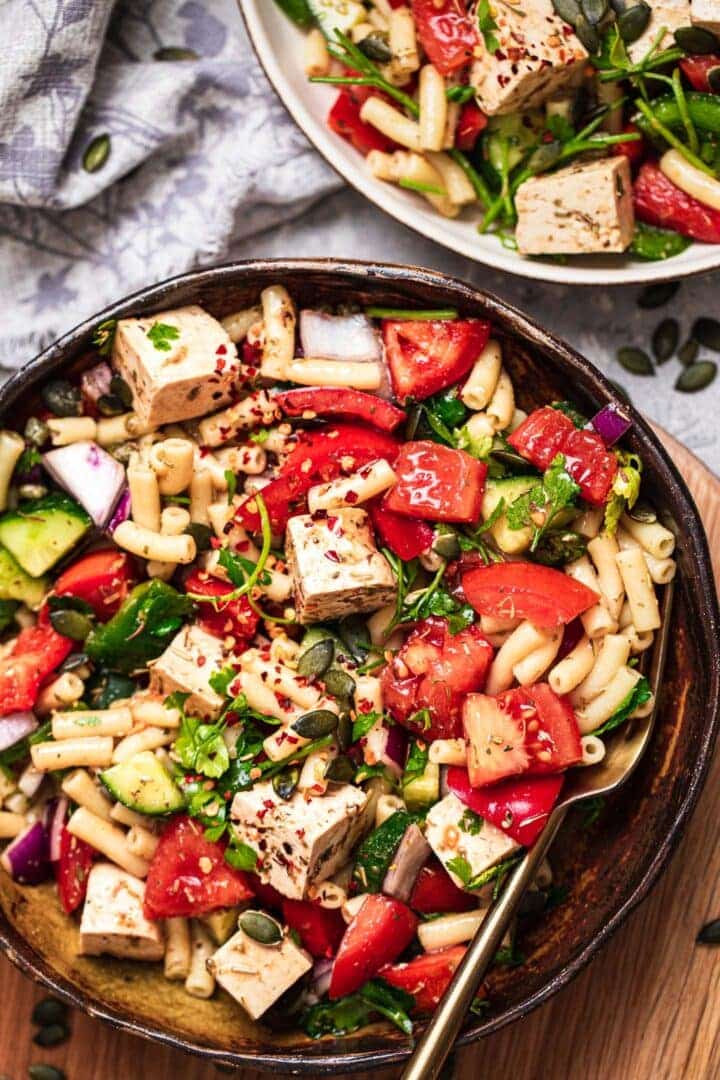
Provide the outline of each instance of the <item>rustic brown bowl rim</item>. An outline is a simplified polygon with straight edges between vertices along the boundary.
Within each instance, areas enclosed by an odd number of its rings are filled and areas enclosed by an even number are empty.
[[[248,260],[184,274],[138,291],[114,303],[69,331],[16,373],[0,389],[0,412],[91,344],[93,333],[101,321],[172,305],[176,293],[191,290],[200,297],[204,287],[228,284],[272,272],[280,282],[289,273],[321,273],[336,281],[345,279],[350,290],[362,281],[420,284],[437,292],[443,307],[471,308],[480,304],[491,319],[496,316],[530,347],[550,353],[571,374],[580,373],[587,389],[601,405],[620,399],[609,381],[574,349],[502,299],[455,278],[427,268],[350,260],[322,258]],[[636,881],[630,895],[598,932],[541,988],[499,1014],[471,1025],[459,1038],[458,1045],[467,1045],[527,1015],[574,979],[650,891],[673,852],[693,810],[707,774],[720,722],[720,615],[707,540],[697,508],[680,473],[646,420],[630,405],[634,429],[646,453],[651,454],[660,479],[682,521],[695,572],[687,591],[698,616],[696,627],[712,661],[709,677],[711,691],[689,781],[679,810],[643,875]],[[403,1062],[410,1052],[406,1046],[340,1053],[328,1042],[328,1053],[296,1051],[261,1053],[228,1051],[203,1045],[133,1017],[74,986],[37,953],[0,910],[0,947],[17,967],[79,1009],[122,1030],[202,1057],[211,1062],[270,1071],[281,1069],[287,1074],[321,1075],[382,1068]]]

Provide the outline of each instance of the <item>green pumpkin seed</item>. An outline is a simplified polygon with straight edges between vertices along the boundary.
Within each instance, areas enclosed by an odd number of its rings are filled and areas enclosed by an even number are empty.
[[[67,1039],[69,1035],[69,1030],[64,1024],[52,1024],[41,1027],[33,1038],[33,1042],[37,1045],[44,1047],[50,1047],[58,1045]]]
[[[607,0],[581,0],[582,13],[589,24],[594,27],[599,25],[599,24],[607,14],[608,10],[608,5]]]
[[[305,651],[298,660],[297,671],[300,676],[306,678],[322,677],[332,663],[334,658],[335,645],[331,637],[320,641]]]
[[[636,521],[649,524],[657,521],[657,515],[654,509],[646,503],[642,502],[637,502],[628,512],[628,516]]]
[[[211,528],[203,523],[197,522],[192,522],[185,527],[184,533],[191,536],[195,540],[196,548],[199,553],[204,552],[210,549],[213,532]]]
[[[657,363],[661,364],[670,359],[678,347],[680,331],[679,323],[674,318],[669,318],[662,321],[656,328],[652,336],[652,351]]]
[[[680,282],[670,281],[668,282],[662,282],[650,285],[643,289],[637,299],[637,303],[640,308],[647,309],[652,309],[663,306],[671,300],[676,294],[680,287]]]
[[[324,777],[330,781],[340,783],[349,783],[354,779],[355,773],[355,767],[348,757],[343,756],[339,756],[330,760],[325,770]]]
[[[153,58],[157,61],[195,61],[200,59],[200,55],[191,48],[168,46],[170,47],[162,47],[156,50],[153,54]]]
[[[66,1080],[66,1075],[62,1070],[51,1065],[43,1064],[38,1064],[34,1065],[30,1065],[28,1069],[28,1075],[31,1080]]]
[[[66,380],[54,380],[44,386],[40,392],[42,400],[49,410],[59,417],[81,416],[82,408],[81,391]]]
[[[616,15],[622,15],[627,8],[627,4],[626,0],[609,0],[611,8]]]
[[[678,351],[678,358],[680,362],[684,367],[688,367],[694,363],[699,353],[699,343],[691,338],[689,338]]]
[[[32,1023],[39,1026],[51,1024],[57,1024],[65,1022],[68,1011],[67,1005],[62,1001],[53,997],[46,997],[37,1002],[32,1010],[31,1017]]]
[[[357,44],[360,51],[369,59],[378,63],[387,63],[391,62],[393,58],[393,54],[385,37],[380,33],[370,33]]]
[[[341,751],[347,750],[352,742],[352,721],[348,712],[343,712],[339,718],[336,734],[336,739],[338,746]]]
[[[618,350],[617,355],[618,363],[627,371],[634,374],[643,376],[654,375],[654,370],[652,362],[647,353],[641,349],[634,347],[623,347]]]
[[[571,26],[575,26],[576,21],[581,17],[582,13],[579,0],[553,0],[553,7],[557,15]]]
[[[300,775],[300,769],[296,767],[291,767],[275,775],[272,779],[272,787],[276,794],[282,799],[286,801],[290,799],[297,787]]]
[[[687,53],[693,55],[713,54],[720,48],[720,41],[711,31],[699,26],[679,27],[674,33],[674,38],[677,45]]]
[[[41,447],[50,439],[50,430],[45,422],[35,417],[30,416],[25,424],[24,433],[25,438],[36,447]]]
[[[324,680],[326,690],[331,696],[344,700],[350,700],[354,694],[356,685],[354,679],[346,672],[338,668],[331,668],[325,673]]]
[[[352,615],[344,618],[340,621],[338,630],[340,638],[354,660],[361,662],[365,660],[371,647],[371,640],[365,619],[360,615]]]
[[[708,317],[700,317],[695,322],[692,329],[692,337],[703,346],[712,350],[720,352],[720,322],[716,319]]]
[[[617,17],[617,25],[620,36],[625,44],[631,44],[640,38],[648,26],[652,12],[650,7],[646,2],[641,2],[627,9]]]
[[[120,398],[113,394],[102,394],[97,401],[97,407],[102,416],[115,416],[120,415],[126,411],[126,407]]]
[[[675,384],[675,389],[684,392],[696,392],[704,389],[712,383],[717,373],[717,364],[712,361],[701,361],[687,367],[681,374]]]
[[[317,709],[304,714],[292,724],[292,729],[302,737],[312,740],[321,738],[336,731],[338,724],[338,715],[329,710]]]
[[[18,489],[18,494],[21,500],[42,498],[47,494],[48,490],[43,484],[28,483],[26,484],[22,484]]]
[[[716,919],[707,923],[699,932],[696,939],[698,943],[716,945],[720,944],[720,919]]]
[[[76,641],[84,641],[92,629],[92,622],[86,614],[69,609],[51,611],[49,616],[51,624],[56,631],[64,636]]]
[[[708,69],[706,77],[710,90],[716,93],[720,92],[720,65],[718,65]]]
[[[531,156],[528,162],[527,167],[530,172],[537,174],[545,171],[551,168],[560,158],[562,151],[562,145],[557,139],[551,142],[543,144],[537,148]]]
[[[114,374],[111,379],[110,384],[110,390],[112,394],[119,398],[128,409],[133,407],[133,396],[132,391],[128,383],[118,374]]]
[[[94,173],[100,170],[105,164],[110,154],[111,144],[110,136],[107,134],[102,134],[93,139],[86,149],[82,160],[83,168],[90,173]]]
[[[460,553],[460,548],[457,535],[454,531],[450,531],[437,536],[433,543],[432,547],[434,552],[443,558],[451,560],[459,557]]]
[[[238,920],[239,927],[251,939],[263,945],[272,946],[280,944],[283,938],[282,929],[276,920],[262,912],[251,910],[243,913]]]

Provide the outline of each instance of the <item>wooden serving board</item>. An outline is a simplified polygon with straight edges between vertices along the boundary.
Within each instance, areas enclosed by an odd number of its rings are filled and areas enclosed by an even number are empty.
[[[526,1019],[456,1055],[453,1073],[456,1080],[667,1080],[708,1080],[720,1076],[720,949],[695,945],[696,933],[705,922],[720,915],[720,755],[716,755],[714,765],[687,833],[658,886],[587,969],[564,990]],[[79,1013],[72,1015],[72,1038],[61,1047],[46,1051],[32,1044],[31,1005],[45,993],[0,957],[0,1080],[25,1080],[30,1063],[48,1063],[64,1069],[68,1080],[202,1080],[220,1075],[213,1066],[183,1054],[116,1031]],[[664,433],[660,433],[702,512],[713,557],[716,579],[720,583],[720,482],[695,456]],[[243,1080],[260,1080],[258,1072],[243,1070]],[[390,1078],[398,1072],[387,1071],[371,1075]],[[358,1080],[366,1080],[371,1074],[355,1074]]]

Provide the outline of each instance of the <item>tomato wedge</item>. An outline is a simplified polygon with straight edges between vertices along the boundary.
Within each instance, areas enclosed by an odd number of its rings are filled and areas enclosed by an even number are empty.
[[[363,421],[382,431],[391,432],[406,419],[406,413],[396,406],[374,395],[357,390],[332,387],[300,387],[276,395],[275,400],[285,415],[310,419],[335,417]]]
[[[543,829],[559,795],[563,782],[562,775],[534,776],[525,776],[478,789],[471,786],[467,770],[459,767],[449,767],[446,776],[447,787],[466,805],[484,819],[501,829],[523,846],[530,847]]]
[[[199,611],[197,621],[204,629],[218,637],[225,638],[229,635],[235,638],[235,648],[247,646],[254,636],[259,620],[259,615],[253,610],[245,596],[220,604],[216,610],[211,603],[202,603],[198,605]],[[233,586],[195,567],[185,581],[186,592],[219,598],[232,591]]]
[[[395,395],[402,403],[409,397],[422,400],[455,383],[468,373],[489,340],[490,323],[484,320],[471,319],[470,320],[383,320],[383,337]]]
[[[435,859],[420,869],[409,902],[411,908],[422,914],[461,912],[475,908],[477,904],[476,898],[456,886],[439,860]]]
[[[131,559],[127,554],[116,549],[108,549],[91,553],[74,563],[59,576],[54,586],[54,593],[59,596],[70,595],[80,598],[90,605],[99,620],[106,621],[115,614],[124,601],[136,577]]]
[[[387,964],[391,963],[407,946],[415,935],[418,919],[404,903],[381,894],[371,894],[366,899],[356,916],[348,926],[339,947],[332,971],[328,997],[333,1000],[354,992],[372,978]]]
[[[468,152],[472,151],[479,136],[488,124],[488,118],[482,111],[475,102],[470,101],[464,104],[461,109],[455,132],[455,144],[459,150]]]
[[[36,701],[41,684],[69,654],[73,647],[73,642],[55,631],[52,626],[39,624],[34,627],[22,630],[9,654],[0,661],[0,716],[32,709]]]
[[[395,466],[397,482],[385,497],[384,504],[391,511],[414,518],[453,522],[475,523],[479,518],[488,466],[462,451],[425,440],[406,443],[400,451]]]
[[[720,243],[720,212],[704,204],[675,186],[662,172],[655,162],[646,162],[640,169],[634,185],[634,202],[636,215],[642,221],[648,224],[676,231],[682,235],[707,243]]]
[[[478,30],[461,0],[412,0],[412,10],[415,23],[423,48],[431,63],[446,77],[472,60],[475,48],[480,44]]]
[[[527,619],[538,628],[549,629],[566,624],[599,601],[598,594],[561,571],[540,565],[526,562],[495,563],[474,568],[463,574],[462,587],[467,600],[479,614],[507,618]]]
[[[402,559],[409,560],[416,557],[429,550],[434,540],[434,531],[430,525],[418,519],[410,519],[389,509],[386,504],[386,498],[372,503],[368,507],[374,528],[382,546],[385,546]]]
[[[521,455],[542,471],[547,469],[557,454],[561,453],[566,439],[574,429],[572,421],[560,410],[547,406],[533,410],[508,438],[508,443]]]
[[[282,905],[283,921],[299,934],[303,946],[316,958],[329,958],[335,955],[345,932],[346,924],[339,909],[322,908],[319,904],[300,900],[284,900]]]
[[[392,152],[399,147],[395,143],[372,126],[361,119],[360,112],[361,106],[357,104],[352,95],[343,89],[338,95],[327,117],[328,127],[351,143],[363,156],[374,150],[385,152]]]
[[[93,861],[97,854],[96,850],[85,842],[72,835],[64,826],[60,836],[60,856],[55,869],[59,898],[62,906],[66,913],[71,914],[83,903],[87,890],[87,880]]]
[[[396,964],[384,968],[379,972],[380,976],[393,986],[412,994],[415,999],[415,1013],[429,1013],[433,1012],[449,986],[455,972],[466,952],[466,946],[452,946],[423,954],[406,963]]]
[[[186,815],[178,815],[166,825],[150,865],[146,882],[144,907],[146,917],[152,919],[181,916],[186,917],[203,915],[222,907],[231,907],[252,899],[253,893],[245,874],[232,868],[224,859],[224,843],[208,841],[204,836],[203,826]]]

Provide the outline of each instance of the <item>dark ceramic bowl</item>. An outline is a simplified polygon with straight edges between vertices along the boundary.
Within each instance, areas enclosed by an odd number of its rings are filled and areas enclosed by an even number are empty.
[[[491,1011],[483,1018],[470,1017],[460,1042],[467,1043],[521,1018],[570,981],[646,895],[664,867],[693,809],[706,774],[718,723],[720,668],[717,648],[719,615],[706,539],[698,513],[681,477],[647,423],[633,411],[634,426],[627,442],[644,457],[646,493],[674,520],[678,531],[679,584],[673,611],[672,645],[652,745],[630,784],[610,801],[598,822],[588,831],[579,820],[570,821],[552,851],[557,882],[567,889],[567,900],[522,933],[520,947],[528,962],[516,970],[499,969],[490,976]],[[96,325],[104,319],[146,313],[197,302],[219,317],[255,302],[262,287],[281,281],[302,305],[349,303],[428,308],[456,307],[464,315],[491,318],[523,408],[554,399],[571,397],[588,413],[616,398],[610,385],[586,360],[520,313],[497,299],[433,271],[406,267],[321,260],[253,261],[186,275],[122,300],[68,334],[11,379],[0,391],[0,405],[7,424],[15,424],[32,409],[38,386],[50,375],[83,367]],[[128,1031],[193,1052],[219,1063],[313,1075],[379,1067],[401,1061],[408,1051],[407,1040],[396,1030],[379,1024],[352,1037],[314,1042],[294,1032],[276,1033],[246,1020],[242,1011],[223,994],[208,1002],[186,997],[179,985],[165,982],[159,967],[74,956],[76,927],[61,913],[51,887],[18,888],[3,874],[0,880],[0,941],[12,961],[79,1007]]]

